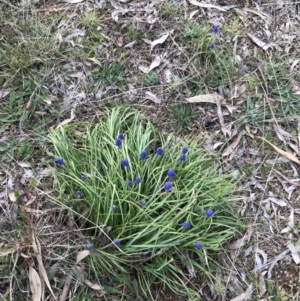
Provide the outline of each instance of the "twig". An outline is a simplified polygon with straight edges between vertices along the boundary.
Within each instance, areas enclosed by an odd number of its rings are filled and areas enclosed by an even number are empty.
[[[267,81],[261,68],[261,67],[257,61],[256,64],[262,79],[266,90],[268,97],[269,95],[268,83]]]
[[[300,187],[300,184],[294,183],[294,182],[290,180],[285,176],[281,173],[275,169],[272,170],[274,171],[288,182],[293,185]]]

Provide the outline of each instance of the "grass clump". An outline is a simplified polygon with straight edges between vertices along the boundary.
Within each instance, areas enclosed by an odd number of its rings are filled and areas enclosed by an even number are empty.
[[[192,112],[191,106],[186,104],[178,104],[171,106],[170,109],[172,113],[174,122],[174,127],[175,131],[180,132],[182,132],[186,127],[191,126],[195,118],[199,117],[200,113],[201,112]]]
[[[97,89],[102,85],[108,84],[117,86],[118,87],[123,87],[124,83],[123,71],[123,67],[121,63],[119,62],[118,62],[110,64],[104,63],[101,67],[99,71],[92,72],[92,77],[95,82]]]
[[[153,128],[152,124],[136,111],[129,108],[115,108],[107,111],[100,124],[85,127],[81,135],[76,134],[82,126],[67,126],[51,132],[50,137],[54,147],[57,167],[53,171],[59,191],[58,202],[73,211],[78,217],[78,221],[80,228],[88,221],[97,227],[84,235],[98,238],[86,247],[95,250],[99,256],[92,256],[88,259],[98,275],[103,273],[122,282],[132,273],[136,274],[140,292],[150,299],[154,298],[151,288],[152,283],[166,286],[177,294],[190,298],[199,298],[198,292],[187,284],[192,275],[212,281],[216,258],[222,244],[232,237],[242,226],[236,214],[236,204],[233,200],[234,182],[230,175],[222,175],[218,172],[213,160],[206,151],[198,148],[196,141],[177,142],[171,135],[164,137]],[[195,275],[190,274],[193,269],[197,271]]]

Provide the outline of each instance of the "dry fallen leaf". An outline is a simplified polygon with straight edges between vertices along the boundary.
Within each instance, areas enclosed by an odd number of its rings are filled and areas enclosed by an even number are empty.
[[[63,126],[64,125],[65,125],[71,122],[75,117],[74,109],[72,109],[71,112],[71,117],[62,121],[62,122],[57,125],[56,129],[57,129]]]
[[[160,55],[156,55],[150,66],[148,67],[141,65],[139,67],[140,70],[145,73],[149,73],[149,72],[157,67],[162,63],[164,58]]]
[[[285,228],[279,233],[287,233],[291,231],[292,229],[293,231],[294,225],[294,210],[295,209],[291,208],[291,211],[288,224],[286,228]]]
[[[95,284],[86,279],[85,281],[84,279],[85,284],[94,290],[101,291],[105,292],[104,291],[103,287],[98,284]]]
[[[148,73],[152,70],[157,67],[161,64],[163,60],[163,56],[158,55],[156,56],[155,57],[150,66],[148,71],[146,72]]]
[[[76,265],[82,260],[89,255],[90,255],[90,251],[88,250],[83,250],[85,251],[80,251],[77,255],[76,259],[76,263],[75,263]]]
[[[293,135],[284,130],[281,126],[277,124],[273,124],[274,129],[278,137],[281,141],[285,142],[285,141],[284,137],[291,138],[293,140],[295,140]]]
[[[187,98],[186,97],[186,101],[190,102],[191,103],[211,103],[216,104],[216,98],[215,94],[205,94],[201,95],[198,95],[193,97]],[[221,102],[225,100],[224,97],[220,94],[218,94],[218,96]]]
[[[210,4],[202,3],[199,2],[194,0],[189,0],[190,3],[197,6],[205,8],[214,8],[219,10],[222,11],[226,12],[229,8],[222,7]],[[235,6],[230,6],[230,8],[237,7]]]
[[[17,199],[14,191],[10,191],[8,194],[8,196],[11,202],[16,202]]]
[[[42,287],[41,280],[38,274],[34,268],[30,267],[29,270],[29,282],[32,295],[32,301],[40,301],[42,297]]]
[[[43,264],[42,256],[41,247],[38,240],[35,235],[34,231],[32,231],[32,248],[35,253],[36,258],[38,263],[39,271],[40,275],[46,284],[48,288],[54,299],[55,300],[57,300],[55,295],[54,294],[49,281],[45,268]],[[41,281],[41,286],[43,290],[43,284]]]
[[[161,99],[159,98],[153,93],[149,91],[145,92],[146,99],[148,99],[158,104],[161,104]]]
[[[256,45],[260,47],[264,50],[268,50],[268,49],[273,46],[262,41],[254,35],[249,33],[247,34]]]
[[[291,66],[291,70],[292,72],[295,67],[300,61],[300,59],[295,59],[292,64]]]
[[[244,134],[246,132],[242,131],[238,134],[238,135],[236,139],[231,143],[227,149],[223,154],[222,156],[226,156],[230,155],[235,148],[236,148],[239,143],[241,138]]]
[[[238,296],[230,300],[233,301],[246,301],[251,299],[252,294],[253,290],[253,287],[252,282],[245,292]]]
[[[237,240],[231,244],[230,244],[229,248],[232,249],[238,249],[242,247],[248,242],[252,235],[253,231],[254,230],[250,227],[246,233],[242,238]]]
[[[292,241],[291,239],[289,243],[288,242],[288,247],[291,252],[292,257],[296,265],[297,263],[297,266],[300,262],[299,252],[300,250],[300,246],[298,245],[295,246]],[[290,237],[291,238],[292,238],[291,234]]]
[[[262,137],[257,137],[260,139],[261,139],[266,142],[271,146],[280,154],[292,161],[296,163],[300,164],[300,161],[293,155],[292,154],[285,151],[284,151],[271,143],[272,142],[267,141],[266,139]]]
[[[9,96],[9,94],[11,90],[0,90],[0,99],[3,98],[5,98],[8,94]]]
[[[163,44],[165,42],[169,35],[169,33],[168,33],[164,35],[160,38],[156,40],[155,40],[152,42],[151,43],[150,51],[152,51],[155,46],[159,44]]]

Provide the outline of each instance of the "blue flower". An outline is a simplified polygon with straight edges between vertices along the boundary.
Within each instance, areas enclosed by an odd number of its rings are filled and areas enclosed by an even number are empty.
[[[190,228],[189,227],[189,222],[187,221],[185,221],[181,223],[181,226],[186,229]]]
[[[198,250],[202,248],[203,246],[202,242],[198,241],[196,242],[195,243],[195,248]]]
[[[86,246],[87,250],[91,251],[92,247],[93,249],[93,244],[92,243],[88,243]]]
[[[116,139],[115,144],[119,149],[122,145],[122,140],[120,139]]]
[[[147,159],[147,155],[148,156],[146,151],[145,150],[140,153],[140,158],[144,160]]]
[[[173,186],[171,182],[167,182],[164,184],[164,188],[166,191],[170,191],[171,190]]]
[[[180,162],[184,162],[186,160],[186,156],[183,154],[181,154],[179,158]]]
[[[135,183],[137,184],[141,183],[141,178],[142,177],[138,176],[135,178]]]
[[[121,162],[122,167],[126,168],[127,167],[129,166],[129,161],[126,159],[122,159]]]
[[[215,48],[215,44],[213,43],[209,45],[209,48],[212,50],[216,49]]]
[[[117,137],[117,139],[121,140],[125,140],[123,139],[125,138],[123,133],[119,133]]]
[[[112,206],[112,210],[114,211],[118,209],[118,206],[114,204]]]
[[[164,151],[162,147],[158,147],[156,150],[156,154],[159,156],[162,156],[164,153]]]
[[[81,242],[85,241],[84,240],[84,236],[79,236],[78,240]]]
[[[219,25],[214,25],[213,28],[213,32],[214,34],[218,34],[219,32]]]
[[[81,198],[83,196],[83,192],[81,190],[77,190],[76,193],[77,198]]]
[[[82,173],[81,178],[84,182],[87,178],[88,177],[84,174],[83,175]]]
[[[147,201],[144,199],[139,203],[143,206],[146,205]]]
[[[130,179],[127,183],[130,188],[132,188],[133,184],[133,183]]]
[[[214,213],[212,209],[210,208],[206,210],[205,213],[207,216],[208,217],[212,217]]]
[[[59,166],[63,166],[64,164],[64,159],[60,157],[55,160],[55,161]]]
[[[188,151],[188,147],[183,147],[182,150],[182,154],[185,155],[186,155]]]
[[[175,177],[176,173],[174,169],[169,169],[167,172],[169,178],[171,178]]]
[[[119,246],[121,243],[120,239],[114,239],[113,242],[115,245]]]

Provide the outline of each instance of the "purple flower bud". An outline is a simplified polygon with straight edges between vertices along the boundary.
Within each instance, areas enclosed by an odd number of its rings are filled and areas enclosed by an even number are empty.
[[[142,177],[138,176],[135,178],[135,182],[136,184],[140,184],[141,182],[141,178]]]
[[[81,190],[77,190],[76,193],[77,198],[79,198],[83,197],[83,192]]]
[[[167,172],[168,177],[171,178],[175,177],[176,173],[174,169],[169,169]]]
[[[59,166],[63,166],[64,164],[64,159],[60,157],[55,160],[55,161]]]
[[[93,244],[92,243],[88,243],[86,246],[87,250],[91,251],[92,247],[93,249]]]
[[[139,203],[143,206],[146,205],[147,201],[144,199]]]
[[[214,25],[213,28],[213,32],[214,34],[218,34],[219,32],[219,26],[218,25]]]
[[[214,213],[212,209],[210,208],[206,210],[205,213],[207,216],[208,217],[212,217]]]
[[[121,162],[122,167],[126,168],[127,167],[129,166],[129,161],[126,159],[122,159]]]
[[[159,156],[162,156],[164,153],[164,151],[162,147],[158,147],[156,150],[156,154]]]
[[[215,44],[213,43],[209,45],[209,48],[212,50],[216,49],[215,48]]]
[[[116,139],[115,144],[119,149],[122,145],[122,140],[120,139]]]
[[[195,243],[195,248],[198,250],[202,248],[203,246],[202,242],[198,241]]]
[[[140,153],[140,158],[144,160],[147,159],[147,155],[148,156],[146,151],[145,150]]]
[[[87,178],[88,177],[84,174],[83,175],[82,173],[81,178],[84,182]]]
[[[113,243],[118,246],[122,243],[121,242],[120,239],[114,239]]]
[[[184,162],[186,160],[186,156],[183,154],[181,154],[179,158],[180,163],[181,162]]]
[[[189,227],[189,222],[185,221],[182,223],[181,222],[182,227],[186,229],[190,228]]]
[[[114,204],[112,206],[112,210],[114,211],[118,209],[118,206]]]
[[[164,188],[166,191],[170,191],[171,190],[173,186],[171,182],[167,182],[164,184]]]
[[[183,147],[182,150],[182,154],[185,155],[186,155],[188,151],[188,147]]]
[[[124,138],[124,134],[120,133],[119,133],[117,137],[117,139],[122,140],[124,140],[125,136]]]
[[[127,183],[130,188],[132,188],[133,184],[133,183],[130,179]]]

